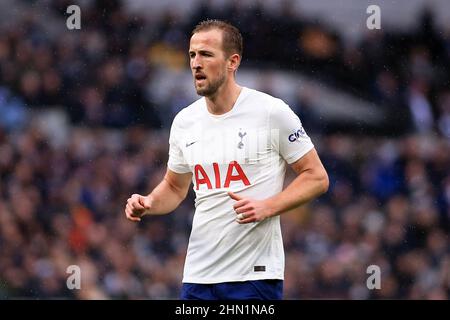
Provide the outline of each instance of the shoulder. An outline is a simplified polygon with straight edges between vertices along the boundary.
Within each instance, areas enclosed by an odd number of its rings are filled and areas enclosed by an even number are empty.
[[[199,118],[203,112],[202,112],[205,104],[203,96],[186,107],[182,109],[175,115],[172,126],[175,126],[179,128],[188,128],[193,124],[198,123]]]
[[[272,105],[285,104],[283,100],[279,98],[273,96],[267,93],[260,91],[254,89],[246,88],[247,93],[247,97],[252,99],[254,101],[263,102],[268,105]]]
[[[269,117],[274,117],[274,116],[293,113],[291,109],[288,104],[281,99],[273,96],[267,93],[252,89],[247,89],[247,97],[249,101],[257,106],[259,110],[264,110]]]
[[[273,96],[267,93],[263,92],[253,89],[247,89],[247,96],[248,100],[252,102],[253,104],[257,104],[259,108],[263,108],[267,113],[271,114],[275,111],[282,111],[288,109],[290,109],[288,105],[281,99]]]
[[[289,123],[296,122],[300,121],[298,117],[288,104],[283,100],[266,93],[251,89],[250,90],[249,97],[252,97],[252,101],[258,106],[258,109],[263,110],[268,117],[270,125],[276,128],[284,127]]]

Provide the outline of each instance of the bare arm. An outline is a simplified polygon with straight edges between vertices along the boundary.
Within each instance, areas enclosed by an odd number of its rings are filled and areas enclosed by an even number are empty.
[[[179,174],[168,169],[163,179],[153,191],[149,195],[145,196],[137,194],[133,194],[127,201],[125,212],[128,219],[134,221],[140,221],[141,217],[145,215],[157,215],[166,214],[174,211],[185,198],[187,194],[192,178],[192,173]]]
[[[323,166],[315,149],[312,149],[303,157],[292,164],[291,166],[298,176],[280,193],[268,199],[267,198],[268,205],[272,210],[272,215],[277,215],[290,210],[306,203],[326,192],[329,185],[328,176],[324,167]]]
[[[192,178],[192,173],[180,174],[174,172],[168,169],[163,179],[160,183],[148,196],[148,197],[152,198],[152,205],[150,210],[145,214],[166,214],[175,210],[186,197]]]
[[[242,198],[233,193],[229,193],[232,198],[237,201],[234,206],[236,213],[243,214],[242,219],[236,220],[240,223],[245,223],[261,221],[268,217],[275,216],[306,203],[324,193],[328,190],[329,183],[327,174],[315,149],[314,148],[300,159],[290,165],[298,176],[281,192],[265,200],[257,200]]]

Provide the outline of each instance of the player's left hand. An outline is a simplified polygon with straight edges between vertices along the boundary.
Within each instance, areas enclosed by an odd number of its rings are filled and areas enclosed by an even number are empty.
[[[237,201],[233,206],[234,209],[237,215],[236,220],[239,224],[243,224],[262,221],[272,215],[267,205],[264,200],[257,200],[249,198],[244,198],[232,192],[228,192],[228,194],[232,199]]]

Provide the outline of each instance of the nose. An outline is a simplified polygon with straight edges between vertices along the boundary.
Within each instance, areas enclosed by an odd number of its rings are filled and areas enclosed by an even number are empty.
[[[196,57],[191,58],[191,68],[195,70],[196,70],[201,68],[201,62],[199,58],[198,59],[198,55],[194,56]]]

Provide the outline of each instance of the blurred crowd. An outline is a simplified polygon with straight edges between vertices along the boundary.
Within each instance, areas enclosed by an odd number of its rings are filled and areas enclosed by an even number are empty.
[[[125,219],[123,209],[127,199],[132,193],[152,190],[164,175],[167,158],[167,135],[141,128],[126,129],[119,132],[105,129],[73,128],[66,143],[57,147],[48,142],[52,139],[38,129],[32,128],[13,134],[0,133],[0,213],[0,297],[55,298],[148,298],[152,299],[177,298],[181,282],[182,270],[194,207],[192,191],[179,208],[169,215],[145,218],[139,225]],[[285,299],[335,298],[358,299],[374,298],[395,299],[448,299],[450,292],[450,255],[448,238],[450,210],[450,146],[444,139],[424,139],[419,136],[409,136],[402,139],[370,138],[333,135],[313,138],[330,175],[331,186],[328,194],[311,204],[282,215],[282,224],[286,255]],[[79,265],[82,273],[81,290],[69,290],[66,286],[68,265]],[[369,291],[366,286],[368,265],[378,265],[381,271],[381,289]],[[290,172],[286,182],[290,181],[294,174]]]
[[[245,47],[242,67],[269,68],[303,72],[320,81],[374,102],[388,114],[381,129],[384,134],[425,133],[436,132],[450,139],[450,30],[439,29],[435,26],[431,12],[425,10],[417,20],[417,26],[407,31],[397,31],[393,29],[368,30],[358,42],[346,41],[330,27],[311,17],[305,16],[293,9],[293,2],[288,0],[280,2],[279,10],[265,10],[262,1],[248,6],[238,1],[229,1],[220,8],[211,6],[208,1],[201,2],[192,15],[181,17],[168,9],[152,19],[143,12],[129,13],[120,0],[100,0],[84,1],[82,8],[82,30],[71,31],[65,28],[66,8],[72,4],[70,0],[47,1],[40,14],[25,11],[12,25],[4,27],[0,36],[0,94],[1,98],[0,111],[5,112],[4,126],[15,126],[23,117],[23,109],[58,105],[69,113],[74,124],[122,128],[132,125],[144,125],[151,128],[167,127],[182,104],[187,103],[183,90],[176,90],[164,101],[158,101],[148,84],[160,80],[155,77],[155,69],[185,70],[188,66],[187,51],[191,29],[204,18],[218,18],[227,20],[238,26],[243,34]],[[57,21],[52,28],[47,22],[50,16]],[[270,78],[265,89],[270,91]]]
[[[168,12],[157,21],[126,13],[119,1],[99,1],[83,9],[83,32],[62,32],[57,35],[46,32],[37,15],[25,15],[0,33],[0,298],[161,299],[178,297],[194,206],[193,191],[179,208],[170,215],[147,218],[137,225],[126,220],[123,211],[126,200],[132,193],[145,193],[155,187],[165,172],[168,147],[167,130],[176,109],[184,107],[182,93],[175,92],[170,101],[156,103],[147,83],[154,81],[153,70],[160,67],[182,69],[187,67],[186,49],[192,25],[206,17],[224,18],[239,26],[245,38],[244,64],[257,67],[272,66],[310,73],[318,79],[372,100],[390,111],[389,137],[374,137],[351,134],[325,134],[320,129],[321,123],[311,123],[303,99],[291,107],[302,117],[306,130],[310,132],[330,177],[330,191],[313,203],[283,215],[282,224],[286,255],[285,299],[333,298],[358,299],[448,299],[450,295],[450,249],[449,242],[450,193],[450,33],[434,28],[431,16],[425,13],[417,30],[399,34],[380,31],[369,33],[356,47],[347,44],[325,26],[295,14],[286,0],[278,13],[266,12],[256,5],[246,8],[235,2],[218,12],[204,3],[187,22]],[[70,119],[67,138],[55,144],[53,135],[33,123],[33,115],[50,106],[64,111]],[[71,265],[79,265],[82,272],[82,290],[68,290],[66,268]],[[368,265],[378,265],[381,271],[381,290],[367,290]],[[49,1],[48,15],[62,15],[70,0]],[[286,183],[294,177],[290,171]]]

